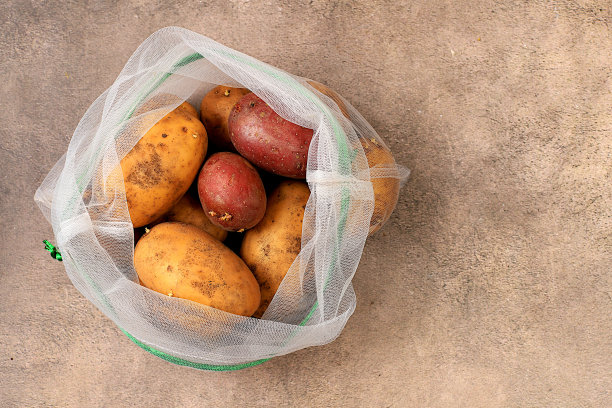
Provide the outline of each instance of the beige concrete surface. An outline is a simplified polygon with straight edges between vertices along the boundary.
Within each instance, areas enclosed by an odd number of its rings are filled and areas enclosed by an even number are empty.
[[[223,407],[262,406],[301,407],[612,407],[612,270],[612,6],[609,1],[363,1],[359,2],[321,1],[77,1],[59,2],[11,0],[0,3],[0,205],[1,272],[0,277],[0,407]],[[389,224],[367,243],[354,283],[359,306],[340,337],[333,343],[280,357],[254,368],[228,373],[204,372],[172,365],[141,350],[73,288],[61,265],[43,251],[41,239],[52,239],[52,231],[32,200],[36,188],[66,148],[75,127],[90,103],[111,84],[132,52],[150,33],[169,24],[186,27],[293,73],[326,82],[353,103],[388,142],[398,161],[413,170]]]

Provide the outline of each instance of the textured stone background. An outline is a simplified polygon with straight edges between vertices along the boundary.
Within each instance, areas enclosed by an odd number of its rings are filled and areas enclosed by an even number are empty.
[[[153,1],[56,2],[11,0],[0,3],[0,166],[1,241],[0,310],[0,405],[4,407],[234,406],[393,407],[487,407],[506,406],[611,407],[612,271],[612,53],[612,5],[607,1],[367,1],[351,3],[336,1]],[[388,142],[398,161],[413,170],[393,216],[381,233],[369,240],[354,282],[359,306],[340,337],[329,345],[303,350],[237,373],[210,373],[171,365],[139,349],[73,288],[61,265],[43,252],[41,241],[53,234],[32,200],[36,188],[66,148],[74,128],[90,103],[111,84],[130,55],[149,34],[169,24],[186,27],[293,73],[326,82],[353,103]]]

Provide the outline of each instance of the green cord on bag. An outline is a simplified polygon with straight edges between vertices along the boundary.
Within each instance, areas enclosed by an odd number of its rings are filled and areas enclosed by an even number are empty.
[[[58,247],[56,247],[49,242],[48,240],[44,240],[42,241],[45,245],[45,250],[49,251],[52,258],[53,258],[61,262],[63,259]]]

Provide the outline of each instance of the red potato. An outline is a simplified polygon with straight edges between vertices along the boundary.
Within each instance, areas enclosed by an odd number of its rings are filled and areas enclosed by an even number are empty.
[[[214,224],[228,231],[243,231],[253,227],[264,217],[266,206],[266,195],[262,181],[257,171],[249,162],[239,155],[228,152],[220,152],[212,155],[203,166],[198,179],[198,192],[202,206],[209,220]]]
[[[257,166],[272,173],[289,178],[304,179],[306,174],[308,151],[314,130],[305,128],[281,118],[276,112],[255,94],[251,93],[244,96],[233,108],[228,121],[228,126],[232,143],[239,153]]]

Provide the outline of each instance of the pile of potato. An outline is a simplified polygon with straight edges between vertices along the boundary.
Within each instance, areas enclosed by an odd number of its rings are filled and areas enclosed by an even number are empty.
[[[305,181],[308,153],[313,131],[283,119],[262,100],[247,89],[217,86],[202,99],[200,116],[194,107],[185,102],[157,122],[121,161],[128,208],[135,232],[134,266],[142,285],[165,295],[192,300],[227,312],[245,316],[261,317],[270,303],[286,273],[300,251],[303,216],[310,192]],[[397,201],[399,182],[395,179],[374,179],[375,208],[371,223],[370,234],[378,229],[389,217]],[[394,163],[391,153],[374,140],[361,139],[370,167]],[[309,82],[313,87],[333,100],[344,115],[348,117],[346,106],[332,90],[317,82]]]

